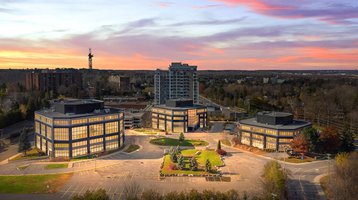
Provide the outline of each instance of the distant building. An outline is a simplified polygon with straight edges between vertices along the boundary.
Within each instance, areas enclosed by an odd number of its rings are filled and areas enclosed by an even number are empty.
[[[82,87],[82,75],[79,71],[75,70],[43,70],[39,71],[35,71],[26,74],[26,89],[28,90],[43,91],[43,92],[52,91],[57,92],[60,87],[61,86],[70,87],[68,86],[74,85],[78,87],[80,90]]]
[[[130,77],[115,75],[111,75],[113,76],[109,76],[108,80],[110,83],[114,83],[117,87],[118,86],[119,91],[129,91],[131,90]]]
[[[124,125],[123,121],[124,117],[122,112],[118,109],[108,108],[104,107],[103,101],[93,100],[65,99],[67,100],[55,101],[53,104],[53,108],[35,112],[35,128],[36,146],[52,158],[59,157],[69,157],[69,158],[98,153],[116,149],[123,145],[124,139]]]
[[[143,112],[125,112],[124,123],[124,128],[126,129],[139,128],[143,127],[142,121],[145,113]]]
[[[166,104],[159,105],[155,105],[152,109],[152,128],[162,130],[164,131],[177,133],[194,131],[200,128],[205,128],[207,125],[207,113],[206,106],[195,104],[194,105],[192,99],[186,100],[182,100],[184,99],[178,100],[172,99],[167,101],[166,100]]]
[[[177,63],[173,62],[169,67],[168,71],[157,69],[155,73],[154,82],[154,104],[158,105],[160,104],[164,104],[166,100],[171,99],[192,99],[195,103],[199,103],[199,86],[197,74],[197,66],[190,66],[187,64]]]
[[[239,121],[239,138],[242,143],[247,145],[256,147],[261,149],[282,150],[289,145],[294,136],[300,133],[303,128],[311,126],[310,122],[299,120],[294,120],[292,113],[274,112],[270,112],[267,111],[263,112],[259,112],[255,118],[245,119]]]

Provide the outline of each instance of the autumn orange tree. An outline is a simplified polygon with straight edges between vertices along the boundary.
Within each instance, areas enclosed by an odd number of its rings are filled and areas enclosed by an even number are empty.
[[[295,152],[304,153],[304,154],[308,152],[309,148],[309,142],[303,134],[300,134],[296,136],[291,142],[291,147]]]

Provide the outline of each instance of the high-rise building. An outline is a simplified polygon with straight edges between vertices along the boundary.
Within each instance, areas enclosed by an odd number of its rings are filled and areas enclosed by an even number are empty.
[[[82,87],[82,75],[79,71],[75,70],[43,70],[39,71],[34,71],[30,73],[26,74],[26,89],[28,90],[45,91],[52,91],[57,92],[60,86],[63,86],[68,87],[72,85],[73,85],[77,86],[80,90]]]
[[[199,103],[199,86],[197,74],[197,66],[191,66],[187,64],[174,62],[169,66],[169,71],[157,69],[155,73],[154,82],[155,87],[154,92],[155,93],[154,100],[154,104],[158,105],[160,104],[164,104],[166,100],[171,99],[192,99],[194,103]]]

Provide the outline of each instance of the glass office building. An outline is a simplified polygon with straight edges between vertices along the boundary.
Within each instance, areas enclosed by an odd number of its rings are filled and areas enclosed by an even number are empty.
[[[245,119],[239,121],[239,138],[242,144],[256,147],[260,149],[266,149],[283,151],[287,147],[288,147],[291,141],[297,134],[301,133],[303,128],[311,126],[310,122],[299,120],[294,120],[293,115],[289,113],[279,112],[272,112],[264,111],[257,114],[255,118]]]
[[[207,110],[205,106],[196,104],[193,104],[193,100],[180,100],[172,99],[166,101],[166,104],[160,105],[155,105],[152,109],[152,128],[174,133],[189,132],[194,131],[200,128],[205,128],[207,125]]]
[[[52,158],[59,157],[68,157],[70,158],[118,149],[123,144],[125,135],[124,134],[123,113],[117,109],[104,107],[103,101],[89,99],[91,100],[66,99],[66,100],[53,101],[52,108],[35,112],[35,140],[36,146]]]

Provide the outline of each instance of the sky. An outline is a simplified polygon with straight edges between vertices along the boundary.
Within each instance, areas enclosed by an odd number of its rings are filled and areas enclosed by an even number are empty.
[[[170,62],[183,62],[193,65],[197,65],[199,70],[260,70],[279,69],[283,70],[358,69],[358,0],[209,0],[176,0],[170,1],[142,0],[39,0],[0,0],[0,69],[17,68],[87,68],[88,47],[93,49],[93,67],[97,69],[121,69],[125,70],[167,68]]]

